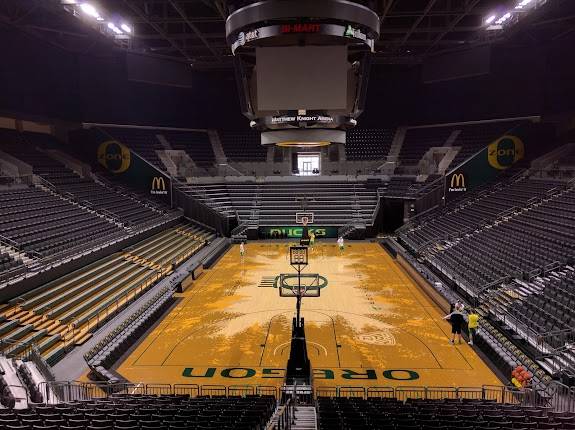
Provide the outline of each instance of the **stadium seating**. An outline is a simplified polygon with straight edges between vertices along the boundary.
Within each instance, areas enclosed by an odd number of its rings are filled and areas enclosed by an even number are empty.
[[[565,330],[575,325],[575,313],[573,305],[575,305],[575,269],[567,265],[563,269],[550,272],[537,277],[530,281],[515,280],[505,284],[495,292],[496,298],[492,296],[489,300],[496,300],[492,309],[496,314],[498,309],[503,309],[520,320],[524,324],[538,333]],[[552,342],[552,346],[561,346]]]
[[[537,341],[533,346],[540,351],[533,351],[546,357],[540,362],[552,374],[562,371],[571,377],[575,377],[575,355],[569,346],[573,337],[570,333],[575,321],[575,267],[565,265],[550,271],[539,275],[530,280],[514,279],[509,282],[504,283],[489,292],[484,299],[485,306],[496,321],[500,321],[505,329],[511,334],[532,342]]]
[[[165,150],[166,148],[162,146],[156,135],[159,131],[152,129],[129,128],[115,127],[105,127],[101,128],[107,135],[116,139],[127,146],[139,155],[160,169],[165,171],[167,169],[158,156],[155,150]]]
[[[235,212],[225,184],[197,184],[189,185],[179,185],[178,188],[185,193],[192,196],[218,212],[227,216],[233,216]]]
[[[224,397],[203,397],[191,398],[185,395],[167,395],[163,396],[143,395],[128,395],[116,394],[104,399],[96,399],[84,401],[76,401],[54,405],[36,405],[32,408],[17,410],[6,410],[0,414],[0,428],[14,429],[57,430],[85,429],[92,430],[98,429],[102,430],[121,429],[127,430],[146,429],[216,429],[263,430],[273,413],[276,405],[275,398],[270,396]]]
[[[516,207],[522,207],[531,199],[544,196],[550,191],[557,187],[561,187],[564,183],[551,180],[527,180],[523,178],[514,176],[508,176],[501,179],[490,187],[477,189],[463,201],[455,201],[444,208],[429,213],[415,221],[416,226],[411,229],[402,237],[416,248],[432,240],[446,239],[452,236],[474,229],[483,223],[495,220],[501,214]]]
[[[545,408],[525,407],[513,404],[502,404],[487,400],[459,399],[432,400],[422,399],[407,399],[405,402],[394,398],[341,398],[318,398],[317,406],[319,429],[370,429],[374,428],[438,430],[459,429],[471,430],[476,429],[568,429],[575,428],[575,414],[548,412]]]
[[[182,190],[198,198],[209,206],[227,215],[238,214],[240,221],[253,221],[263,226],[292,225],[295,221],[295,214],[302,211],[303,199],[306,198],[306,211],[314,212],[314,224],[338,226],[346,224],[353,220],[369,223],[374,213],[377,202],[377,190],[368,189],[364,183],[344,182],[303,182],[254,183],[235,183],[191,185],[182,186]]]
[[[83,178],[47,154],[36,149],[33,143],[40,143],[45,146],[51,144],[52,146],[57,143],[51,136],[27,133],[21,135],[22,139],[26,140],[26,144],[11,143],[0,146],[4,151],[32,166],[33,172],[47,181],[49,186],[54,186],[57,191],[73,199],[86,207],[111,216],[118,221],[128,225],[136,225],[155,220],[160,221],[167,208],[159,210],[157,205],[152,208],[148,207],[148,199],[138,199],[127,193],[122,193],[98,183],[89,178]]]
[[[73,195],[81,204],[89,208],[99,211],[105,211],[104,214],[109,215],[127,225],[136,225],[155,220],[160,220],[166,209],[158,211],[157,207],[153,209],[143,204],[143,201],[135,199],[130,196],[101,185],[88,179],[84,179],[72,173],[68,175],[57,178],[50,176],[46,176],[47,180],[54,184],[59,191]]]
[[[76,247],[80,245],[89,248],[93,246],[92,242],[100,238],[108,238],[112,235],[122,235],[122,229],[103,218],[65,200],[60,197],[42,189],[33,187],[0,188],[0,235],[8,238],[17,243],[21,250],[32,255],[44,256],[53,255],[69,249],[72,245]]]
[[[424,128],[412,128],[407,130],[405,137],[399,156],[400,162],[405,165],[417,165],[427,150],[432,147],[439,147],[444,146],[448,138],[453,131],[451,127],[426,127]]]
[[[195,163],[197,165],[201,167],[212,167],[215,162],[215,158],[211,144],[207,132],[181,131],[162,131],[161,134],[166,138],[170,145],[175,150],[182,150],[186,152]]]
[[[384,195],[393,196],[405,196],[414,193],[417,189],[415,181],[415,177],[411,176],[395,176],[390,178],[390,181],[383,183],[382,190]]]
[[[364,129],[358,128],[347,131],[345,149],[347,160],[375,160],[385,158],[388,154],[395,135],[395,129]]]
[[[182,224],[158,234],[120,253],[112,255],[22,295],[10,302],[10,306],[0,313],[0,333],[3,339],[17,341],[24,345],[35,343],[39,351],[49,364],[54,364],[66,354],[70,346],[81,344],[91,337],[91,333],[123,307],[127,305],[162,278],[170,273],[174,267],[195,253],[213,238],[213,234],[203,228],[190,224]]]
[[[117,327],[87,353],[84,356],[89,366],[99,377],[109,381],[113,381],[117,378],[107,370],[112,366],[129,347],[133,345],[148,328],[157,321],[159,317],[173,301],[173,291],[171,285],[164,288],[142,306],[125,321]]]
[[[451,146],[460,146],[461,148],[452,162],[450,167],[455,167],[482,149],[488,144],[508,131],[520,124],[522,121],[509,120],[511,121],[501,121],[466,125],[460,128],[458,127],[461,131]]]
[[[225,154],[229,161],[266,161],[267,149],[261,145],[260,134],[255,131],[220,131],[219,134],[222,146]]]
[[[521,120],[506,120],[504,121],[498,121],[464,124],[415,128],[408,128],[406,134],[399,156],[400,163],[404,165],[417,165],[425,153],[432,147],[443,147],[448,143],[448,139],[454,132],[458,132],[454,140],[448,144],[453,147],[461,147],[455,158],[451,163],[450,167],[455,167],[486,146],[495,139],[514,127],[520,124]]]
[[[560,193],[543,201],[531,202],[532,207],[527,207],[528,201],[559,186],[552,181],[527,180],[518,182],[508,187],[503,195],[497,198],[490,198],[487,202],[481,199],[478,206],[468,206],[470,212],[472,207],[486,210],[488,222],[493,222],[498,216],[503,219],[477,231],[469,232],[463,237],[456,241],[447,245],[443,251],[434,252],[434,256],[439,263],[447,266],[459,277],[473,286],[483,286],[508,276],[522,277],[536,270],[541,270],[552,264],[572,261],[575,256],[575,214],[568,212],[564,213],[561,208],[564,203],[571,204],[574,194],[572,190]],[[512,213],[500,215],[504,210],[513,210]],[[478,227],[477,223],[471,223],[470,227]]]
[[[15,269],[21,268],[23,264],[21,260],[13,259],[9,254],[4,252],[0,252],[0,280],[2,280],[2,276],[4,272],[11,271]]]

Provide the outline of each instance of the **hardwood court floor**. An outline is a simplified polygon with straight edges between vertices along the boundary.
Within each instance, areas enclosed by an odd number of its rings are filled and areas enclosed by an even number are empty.
[[[321,274],[329,280],[319,298],[304,298],[302,308],[315,385],[414,386],[479,386],[485,384],[500,384],[499,380],[467,344],[449,345],[450,327],[441,312],[392,258],[377,244],[361,242],[347,244],[344,252],[340,253],[335,243],[319,243],[310,252],[310,263],[305,272]],[[163,383],[281,385],[290,348],[291,322],[295,309],[295,298],[281,298],[276,288],[258,286],[263,277],[293,272],[288,260],[288,243],[247,243],[245,256],[240,258],[238,246],[233,246],[212,269],[208,270],[183,293],[181,301],[117,368],[118,372],[132,382]]]

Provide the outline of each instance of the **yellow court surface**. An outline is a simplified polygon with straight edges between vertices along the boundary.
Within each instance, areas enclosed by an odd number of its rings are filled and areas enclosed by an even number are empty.
[[[309,355],[313,371],[313,385],[318,386],[462,386],[469,387],[501,383],[468,344],[449,345],[450,327],[443,314],[406,273],[377,243],[351,242],[341,253],[335,243],[319,243],[310,251],[309,264],[303,273],[318,273],[327,278],[328,284],[317,298],[304,297],[302,307]],[[283,273],[295,273],[289,264],[289,244],[260,242],[246,244],[246,254],[241,258],[238,246],[233,246],[214,267],[208,270],[183,293],[180,301],[118,367],[117,371],[130,381],[146,383],[252,385],[282,385],[290,349],[291,329],[296,299],[280,297],[277,289],[262,281]]]

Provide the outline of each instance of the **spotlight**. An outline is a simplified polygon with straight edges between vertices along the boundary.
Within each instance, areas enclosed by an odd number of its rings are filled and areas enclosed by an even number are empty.
[[[510,12],[507,12],[506,14],[499,18],[496,22],[496,24],[500,25],[504,23],[506,21],[510,19],[512,15]]]
[[[528,4],[532,2],[532,0],[523,0],[519,2],[515,8],[516,9],[521,9],[528,5]]]
[[[492,15],[490,16],[485,20],[485,24],[489,25],[490,24],[496,19],[496,15]]]
[[[116,25],[111,22],[109,22],[107,26],[108,26],[108,28],[112,30],[114,33],[118,34],[122,34],[122,32]]]
[[[94,18],[99,19],[101,18],[100,15],[97,10],[94,6],[88,3],[84,3],[80,5],[81,10],[86,14]]]
[[[132,33],[132,28],[125,23],[124,23],[120,26],[123,31],[127,33]]]

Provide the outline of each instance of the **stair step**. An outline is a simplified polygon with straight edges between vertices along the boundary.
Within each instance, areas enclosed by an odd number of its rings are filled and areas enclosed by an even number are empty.
[[[91,338],[93,334],[89,332],[87,333],[82,333],[76,336],[75,335],[74,342],[76,346],[77,346],[81,345]]]

